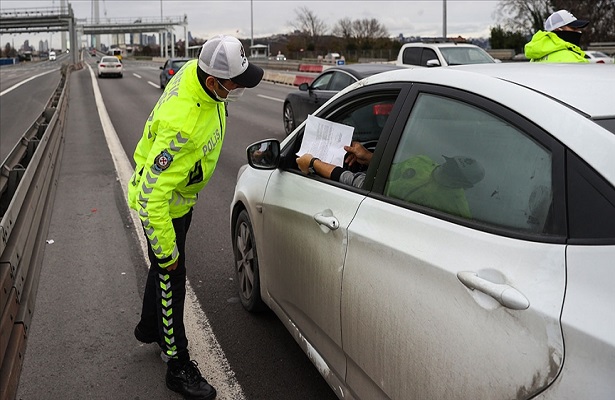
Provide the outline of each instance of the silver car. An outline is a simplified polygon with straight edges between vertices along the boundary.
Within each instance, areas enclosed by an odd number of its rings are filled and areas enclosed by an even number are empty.
[[[295,162],[306,124],[302,124],[281,143],[272,138],[247,147],[249,165],[240,169],[229,214],[240,300],[248,312],[270,307],[278,316],[340,399],[613,399],[615,392],[615,187],[615,106],[609,93],[615,93],[615,70],[612,66],[528,63],[471,65],[452,68],[398,70],[372,76],[343,90],[315,112],[319,118],[354,126],[354,138],[374,151],[368,168],[363,186],[358,188],[300,172]]]

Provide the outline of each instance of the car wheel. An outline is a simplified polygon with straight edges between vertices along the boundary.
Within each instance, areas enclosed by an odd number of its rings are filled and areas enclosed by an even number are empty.
[[[294,117],[294,113],[292,107],[290,103],[286,103],[284,106],[283,118],[285,131],[286,135],[288,135],[294,130],[296,126]]]
[[[165,85],[163,83],[162,78],[160,81],[160,88],[164,90],[165,89]]]
[[[235,225],[233,245],[236,277],[239,297],[243,306],[247,311],[254,312],[263,310],[265,307],[260,294],[260,280],[257,254],[254,235],[250,219],[246,210],[242,210],[239,214],[236,220]]]
[[[121,74],[119,74],[119,78],[123,78],[123,73]]]

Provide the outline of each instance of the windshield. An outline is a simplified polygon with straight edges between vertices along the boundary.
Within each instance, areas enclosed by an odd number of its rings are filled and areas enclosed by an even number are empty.
[[[615,134],[615,118],[610,118],[612,119],[605,119],[595,120],[596,123],[606,129]]]
[[[476,47],[442,47],[440,50],[448,65],[478,64],[487,63],[494,63],[494,60],[487,52],[480,48]]]

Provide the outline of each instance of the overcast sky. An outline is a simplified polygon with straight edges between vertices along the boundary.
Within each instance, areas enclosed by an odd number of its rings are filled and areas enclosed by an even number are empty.
[[[443,0],[368,1],[356,0],[305,0],[301,1],[279,0],[226,0],[222,1],[202,0],[98,0],[100,20],[123,18],[160,18],[161,10],[164,17],[187,17],[188,29],[194,37],[206,39],[218,33],[231,34],[241,38],[259,37],[292,32],[291,21],[295,20],[299,8],[306,7],[331,28],[343,17],[353,19],[375,18],[386,27],[391,36],[443,36]],[[447,32],[449,37],[462,36],[468,38],[488,37],[490,28],[497,24],[495,13],[498,0],[446,0]],[[59,7],[62,0],[0,0],[0,10],[51,7]],[[94,14],[92,10],[93,0],[68,0],[77,18],[91,21]],[[40,39],[52,39],[52,47],[59,47],[59,34],[31,34],[30,43],[36,47]],[[18,48],[28,35],[1,35],[0,42],[3,47],[6,42],[14,41]],[[177,27],[175,31],[178,37],[183,37],[183,28]]]

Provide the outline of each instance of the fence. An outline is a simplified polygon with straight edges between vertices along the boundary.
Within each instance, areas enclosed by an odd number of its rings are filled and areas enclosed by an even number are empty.
[[[67,109],[68,87],[68,77],[72,67],[63,66],[60,83],[48,102],[45,109],[7,156],[0,167],[0,362],[0,400],[11,400],[15,397],[35,303],[44,249],[58,177],[64,141],[64,126]]]

